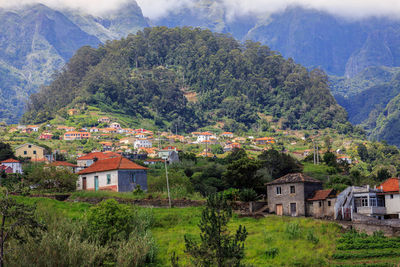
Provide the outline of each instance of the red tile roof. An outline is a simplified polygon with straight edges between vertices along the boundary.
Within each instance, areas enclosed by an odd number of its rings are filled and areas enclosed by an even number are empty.
[[[68,162],[62,161],[56,161],[51,163],[48,165],[53,166],[58,166],[73,167],[78,167],[78,166]]]
[[[334,197],[336,194],[334,189],[328,189],[324,190],[319,190],[315,192],[314,196],[310,199],[307,199],[311,201],[323,200],[327,199],[329,197]]]
[[[148,168],[139,165],[123,157],[114,157],[116,158],[111,158],[97,161],[93,164],[87,168],[80,171],[78,174],[87,174],[91,173],[122,169],[125,170],[147,170]]]
[[[97,158],[99,160],[107,159],[109,158],[116,157],[120,157],[122,156],[118,154],[113,152],[104,153],[102,152],[94,152],[78,158],[77,160],[94,160],[92,159]]]
[[[3,163],[20,163],[20,161],[10,158],[11,159],[8,159],[4,161],[0,162]]]
[[[385,192],[399,192],[399,178],[395,177],[396,178],[390,178],[385,181],[380,185],[379,184],[378,189],[382,189],[384,193]]]

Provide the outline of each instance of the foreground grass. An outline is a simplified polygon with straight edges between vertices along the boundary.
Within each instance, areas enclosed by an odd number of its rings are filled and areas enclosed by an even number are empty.
[[[328,266],[330,258],[335,249],[336,241],[340,234],[340,229],[336,224],[307,218],[298,218],[271,216],[262,219],[244,218],[239,218],[235,215],[228,226],[233,234],[240,224],[245,226],[248,232],[248,237],[245,244],[245,263],[255,266]],[[181,265],[188,266],[191,260],[184,253],[184,235],[189,235],[195,238],[199,239],[198,225],[202,208],[174,208],[170,209],[160,208],[153,208],[154,220],[152,231],[158,247],[157,261],[151,266],[169,266],[172,253],[174,252],[179,256]],[[19,201],[36,205],[39,212],[50,212],[59,213],[74,219],[82,219],[85,213],[92,205],[84,203],[59,202],[55,200],[43,198],[16,197]],[[265,252],[276,247],[279,252],[275,258],[268,257]],[[288,229],[288,225],[298,225],[298,229],[294,235]],[[318,241],[311,242],[309,237],[311,231]]]

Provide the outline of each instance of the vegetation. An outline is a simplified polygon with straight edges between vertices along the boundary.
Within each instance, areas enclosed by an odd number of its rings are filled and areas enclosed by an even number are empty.
[[[69,62],[64,70],[58,74],[52,84],[43,88],[41,92],[31,96],[28,111],[24,116],[24,122],[41,122],[54,118],[57,114],[66,117],[66,106],[94,105],[104,111],[115,112],[144,119],[152,119],[157,127],[185,130],[198,128],[224,119],[226,129],[244,129],[258,123],[261,119],[257,113],[272,115],[275,120],[279,120],[283,128],[313,128],[338,127],[346,122],[346,112],[338,105],[330,94],[326,75],[320,70],[308,71],[291,60],[287,60],[267,47],[250,41],[242,45],[232,38],[206,30],[187,28],[174,28],[156,27],[146,29],[119,41],[111,42],[97,49],[82,47]],[[188,93],[196,93],[196,100],[189,102],[184,96]]]

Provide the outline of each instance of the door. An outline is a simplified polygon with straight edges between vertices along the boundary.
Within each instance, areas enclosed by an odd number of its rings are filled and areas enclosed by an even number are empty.
[[[297,214],[296,203],[290,203],[290,210],[291,216],[296,216]]]
[[[82,189],[85,190],[87,189],[87,182],[86,177],[83,177],[82,180]]]
[[[98,176],[96,176],[95,175],[94,180],[95,191],[98,191],[99,189],[99,183]]]
[[[280,216],[284,215],[283,214],[283,208],[282,204],[277,204],[276,207],[276,214]]]

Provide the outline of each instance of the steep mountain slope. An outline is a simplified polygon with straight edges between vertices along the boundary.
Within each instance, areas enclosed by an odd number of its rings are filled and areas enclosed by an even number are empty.
[[[145,119],[151,119],[162,128],[173,125],[183,129],[192,129],[221,122],[230,130],[245,130],[261,121],[261,116],[270,115],[285,128],[314,128],[337,127],[346,123],[346,112],[338,106],[329,91],[326,75],[319,71],[309,72],[303,67],[285,59],[265,46],[250,42],[243,46],[232,38],[201,29],[156,27],[150,28],[121,40],[110,43],[98,49],[86,47],[80,49],[68,64],[65,70],[59,74],[51,85],[44,88],[40,93],[32,95],[28,110],[23,119],[28,122],[42,122],[52,118],[58,114],[63,116],[67,107],[80,106],[84,103],[97,106],[104,111],[118,112]],[[190,102],[185,97],[189,94],[193,96]]]
[[[57,11],[41,4],[27,6],[17,9],[10,10],[0,9],[0,21],[2,25],[0,29],[0,81],[6,81],[0,84],[0,119],[9,122],[17,122],[24,112],[25,102],[30,94],[37,91],[40,86],[49,82],[55,70],[60,70],[71,56],[81,47],[87,45],[95,47],[109,39],[119,38],[143,28],[147,23],[136,3],[124,7],[117,13],[111,13],[103,18],[98,18],[73,11]]]

